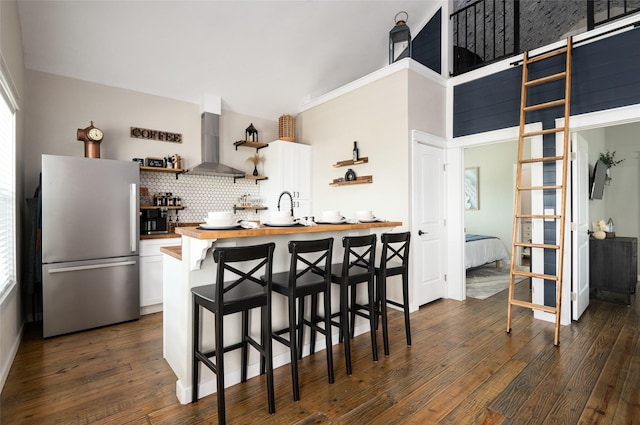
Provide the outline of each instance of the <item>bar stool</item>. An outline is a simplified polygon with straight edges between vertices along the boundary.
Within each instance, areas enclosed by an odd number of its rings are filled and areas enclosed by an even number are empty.
[[[261,354],[261,362],[266,362],[268,402],[269,413],[275,412],[271,333],[271,295],[273,252],[275,247],[274,243],[253,246],[216,248],[212,254],[217,266],[216,283],[192,288],[193,300],[193,353],[192,402],[198,401],[198,382],[200,361],[216,374],[217,388],[218,424],[226,423],[224,389],[224,353],[241,348],[241,382],[247,381],[248,345],[253,347]],[[215,326],[215,349],[211,351],[202,351],[200,344],[200,308],[205,308],[214,314]],[[242,313],[242,335],[241,342],[224,347],[224,316],[238,312]],[[249,311],[257,307],[261,309],[261,339],[260,344],[249,335]],[[240,271],[237,267],[250,268],[249,272]],[[210,359],[215,357],[215,363]]]
[[[375,322],[375,291],[374,287],[375,275],[375,256],[376,234],[362,236],[351,236],[343,237],[344,256],[342,263],[332,265],[331,282],[340,285],[340,311],[331,315],[340,318],[338,322],[332,321],[332,325],[339,327],[341,340],[344,340],[346,371],[348,375],[352,374],[350,343],[355,331],[355,314],[369,318],[373,360],[378,361]],[[356,288],[359,283],[367,283],[368,297],[368,302],[366,306],[356,304]],[[351,303],[349,303],[349,290],[351,290]],[[362,313],[360,309],[365,309],[368,313]],[[348,319],[351,312],[352,321]]]
[[[300,399],[297,361],[302,357],[302,348],[305,326],[309,327],[311,332],[310,347],[310,355],[315,353],[316,331],[325,335],[328,378],[328,383],[334,383],[334,377],[331,334],[331,299],[330,292],[331,282],[330,278],[333,238],[319,240],[303,241],[290,241],[288,247],[291,258],[289,271],[273,274],[272,281],[272,290],[287,297],[289,314],[288,327],[273,332],[273,339],[290,348],[292,381],[293,385],[293,398],[295,402]],[[307,296],[311,296],[311,311],[309,320],[304,319],[304,301]],[[324,314],[322,318],[318,314],[318,294],[323,294],[324,304]],[[298,305],[298,318],[296,321],[296,300]],[[288,339],[282,337],[286,333],[290,334]],[[324,322],[324,327],[319,326],[319,322]]]
[[[380,266],[375,268],[377,296],[376,304],[378,312],[382,319],[382,328],[384,348],[385,355],[389,355],[389,346],[387,318],[387,304],[402,308],[404,312],[405,330],[407,345],[411,347],[411,335],[409,313],[408,284],[410,232],[403,233],[385,233],[381,235],[381,240],[383,244],[381,253]],[[392,300],[388,300],[386,294],[387,285],[386,281],[387,277],[402,275],[402,293],[403,301],[402,303]]]

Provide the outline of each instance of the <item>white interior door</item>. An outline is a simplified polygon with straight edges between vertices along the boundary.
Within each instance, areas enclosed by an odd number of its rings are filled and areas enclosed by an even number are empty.
[[[413,197],[414,203],[412,225],[412,257],[414,284],[414,295],[417,305],[422,305],[446,296],[445,267],[445,260],[446,244],[444,226],[445,201],[444,196],[444,149],[414,142],[414,156],[413,163],[414,171]]]
[[[571,246],[572,256],[565,256],[566,259],[571,258],[572,272],[571,286],[572,320],[578,320],[589,304],[589,212],[588,197],[589,179],[588,156],[588,143],[576,133],[572,133],[572,150],[574,157],[571,164],[572,218],[572,225]]]

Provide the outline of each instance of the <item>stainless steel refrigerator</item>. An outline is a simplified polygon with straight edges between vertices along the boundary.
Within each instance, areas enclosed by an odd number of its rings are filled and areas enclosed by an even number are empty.
[[[137,162],[50,155],[42,155],[42,204],[43,337],[48,337],[131,320],[139,319],[139,253],[138,249],[139,229],[139,167]]]

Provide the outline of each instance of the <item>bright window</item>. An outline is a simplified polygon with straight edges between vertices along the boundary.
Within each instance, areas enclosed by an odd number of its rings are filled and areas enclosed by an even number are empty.
[[[16,257],[15,202],[15,122],[14,113],[4,97],[0,95],[0,297],[15,281]]]

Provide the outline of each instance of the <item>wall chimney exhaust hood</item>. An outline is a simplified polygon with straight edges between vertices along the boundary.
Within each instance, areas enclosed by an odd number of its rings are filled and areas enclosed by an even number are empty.
[[[245,177],[245,172],[220,163],[219,121],[221,115],[210,112],[203,112],[201,116],[201,164],[188,171],[188,174],[236,177]]]

